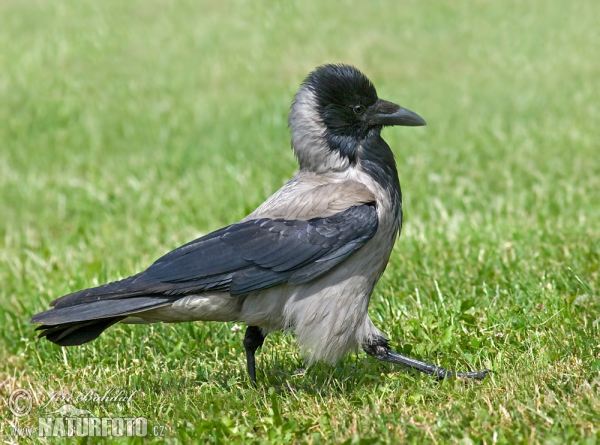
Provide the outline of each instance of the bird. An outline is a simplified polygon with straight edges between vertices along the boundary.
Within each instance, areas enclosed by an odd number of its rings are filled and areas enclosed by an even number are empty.
[[[90,342],[115,323],[143,323],[211,321],[244,323],[247,327],[243,341],[248,377],[256,385],[256,351],[261,348],[268,334],[278,331],[292,332],[308,366],[320,361],[333,365],[350,351],[362,350],[381,361],[395,363],[443,379],[454,377],[482,380],[489,371],[456,372],[402,355],[391,349],[387,338],[373,323],[368,314],[369,301],[377,282],[385,269],[402,226],[402,194],[394,154],[381,135],[382,128],[392,126],[423,126],[427,123],[417,114],[396,104],[379,98],[372,82],[354,66],[345,64],[325,64],[316,68],[305,78],[293,99],[288,120],[292,146],[299,168],[293,177],[254,211],[240,221],[196,239],[162,256],[145,270],[130,277],[63,296],[50,303],[51,308],[30,318],[42,337],[60,346],[75,346]]]

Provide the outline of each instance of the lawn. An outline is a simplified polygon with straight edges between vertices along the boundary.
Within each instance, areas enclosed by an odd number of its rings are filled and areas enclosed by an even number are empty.
[[[154,442],[285,443],[600,443],[600,57],[600,4],[597,0],[422,2],[416,0],[359,2],[139,1],[6,1],[0,2],[0,396],[0,432],[3,441],[25,441],[13,429],[36,426],[41,413],[61,407],[50,393],[71,394],[71,404],[98,417],[145,417]],[[114,326],[94,342],[67,350],[37,339],[28,318],[62,294],[132,275],[175,247],[244,217],[295,173],[286,120],[291,100],[305,74],[327,61],[355,64],[373,80],[380,95],[424,116],[428,127],[386,129],[383,134],[396,155],[404,195],[405,225],[390,262],[371,299],[370,318],[389,336],[392,347],[413,357],[458,370],[490,368],[496,371],[482,382],[440,381],[358,354],[349,355],[334,368],[321,364],[305,369],[292,336],[270,335],[258,356],[258,386],[252,388],[246,375],[241,331],[232,323]],[[32,412],[19,419],[8,408],[10,393],[20,387],[33,393]],[[98,394],[125,392],[128,401],[99,401],[80,396],[92,391]],[[106,442],[142,442],[141,438],[106,438]]]

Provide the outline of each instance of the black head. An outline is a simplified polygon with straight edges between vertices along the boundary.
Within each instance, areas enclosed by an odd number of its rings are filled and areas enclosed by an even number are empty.
[[[365,111],[377,102],[378,98],[375,87],[368,78],[354,67],[347,65],[325,65],[318,68],[308,76],[303,84],[314,92],[318,111],[321,118],[327,129],[333,133],[341,135],[350,135],[359,137],[366,131],[368,126],[364,119]]]
[[[317,111],[326,129],[326,138],[331,149],[338,150],[344,156],[352,158],[357,143],[363,140],[372,132],[379,132],[383,126],[392,125],[418,126],[426,124],[420,116],[393,103],[379,99],[375,88],[371,81],[354,66],[330,64],[319,67],[306,78],[303,85],[314,93]]]
[[[342,170],[357,162],[359,148],[378,147],[385,151],[386,145],[379,136],[382,126],[395,125],[416,126],[425,125],[425,121],[416,114],[397,105],[378,98],[375,88],[369,79],[357,69],[348,65],[327,64],[319,67],[306,78],[294,99],[291,109],[289,124],[292,131],[292,144],[301,168],[319,172],[334,170]],[[376,138],[379,144],[373,144]]]

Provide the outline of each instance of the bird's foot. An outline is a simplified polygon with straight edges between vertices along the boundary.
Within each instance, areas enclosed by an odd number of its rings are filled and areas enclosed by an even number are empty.
[[[247,363],[247,369],[248,373],[253,385],[256,385],[256,376],[255,353],[257,349],[263,345],[265,337],[257,326],[248,326],[245,335],[244,342],[244,346],[246,351]]]
[[[457,378],[481,380],[489,373],[494,372],[490,370],[485,370],[465,373],[452,371],[408,357],[402,355],[389,348],[387,340],[382,337],[378,337],[363,345],[365,352],[379,360],[403,365],[435,377],[440,380],[448,379],[453,377]]]
[[[465,372],[467,373],[460,372],[456,372],[439,367],[438,366],[433,374],[440,380],[443,380],[453,378],[483,380],[488,373],[492,373],[494,371],[486,369],[481,371]],[[432,364],[428,366],[433,366]],[[427,373],[427,371],[422,371]]]

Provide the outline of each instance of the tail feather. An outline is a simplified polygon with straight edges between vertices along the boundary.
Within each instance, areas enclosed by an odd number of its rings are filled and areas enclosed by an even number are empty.
[[[71,306],[54,308],[35,315],[31,319],[31,323],[43,325],[36,328],[41,331],[39,338],[45,337],[50,341],[61,346],[73,346],[89,342],[95,339],[107,328],[131,315],[169,305],[179,297],[157,296],[144,296],[121,299],[114,299],[93,301]]]
[[[122,299],[102,300],[66,307],[54,308],[35,315],[31,319],[31,323],[35,324],[50,325],[55,325],[78,322],[83,322],[120,316],[129,315],[147,310],[165,306],[171,304],[177,297],[160,296],[152,297],[135,297]]]
[[[96,339],[107,328],[127,317],[114,317],[112,318],[102,319],[79,323],[69,323],[51,326],[40,326],[35,330],[42,330],[38,338],[46,337],[50,341],[60,346],[74,346],[86,343]]]

